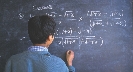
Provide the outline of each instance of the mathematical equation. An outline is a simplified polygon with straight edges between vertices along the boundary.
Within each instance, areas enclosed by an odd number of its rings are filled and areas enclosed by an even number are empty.
[[[111,13],[103,13],[100,11],[89,11],[86,13],[86,17],[74,17],[76,16],[74,12],[75,11],[65,11],[64,15],[61,15],[55,12],[47,13],[45,14],[53,17],[63,17],[64,19],[65,20],[71,21],[75,21],[79,22],[77,21],[82,21],[88,17],[88,22],[89,20],[90,27],[94,27],[95,25],[99,25],[103,26],[110,25],[110,26],[119,25],[125,27],[126,25],[126,20],[122,18],[124,18],[123,10],[119,10],[121,11],[111,11]],[[61,22],[63,21],[59,21],[59,24],[63,23]]]
[[[55,40],[58,44],[63,46],[64,48],[66,44],[67,45],[76,44],[79,46],[79,49],[81,45],[89,45],[89,44],[93,45],[97,45],[102,46],[103,45],[103,41],[102,37],[98,38],[95,37],[97,36],[85,36],[81,37],[77,36],[67,36],[63,37],[55,37]]]
[[[106,12],[95,10],[91,11],[89,10],[85,12],[82,12],[85,14],[80,14],[79,11],[69,10],[65,11],[61,11],[60,13],[55,12],[51,9],[54,9],[52,5],[43,6],[39,6],[33,5],[35,6],[32,6],[33,11],[40,11],[44,10],[48,9],[46,10],[51,10],[51,12],[46,12],[42,14],[44,14],[54,17],[54,18],[59,26],[62,26],[64,23],[64,21],[73,22],[82,22],[87,23],[87,27],[83,27],[83,28],[79,26],[75,27],[69,26],[71,27],[63,27],[65,28],[60,27],[56,29],[55,37],[55,41],[59,44],[63,46],[63,47],[68,44],[78,44],[80,49],[81,44],[82,45],[86,45],[89,44],[102,46],[104,42],[102,37],[98,38],[95,36],[89,36],[87,35],[92,35],[93,31],[93,28],[98,25],[98,26],[102,26],[102,28],[104,27],[111,26],[120,25],[118,26],[126,27],[127,25],[126,19],[125,18],[127,17],[124,17],[124,10],[120,9],[122,10],[117,10]],[[19,19],[22,19],[26,16],[22,13],[19,13]],[[28,18],[29,16],[30,18],[36,16],[33,14],[29,14]],[[19,39],[22,40],[26,37],[21,38],[23,39]],[[83,15],[85,16],[82,16]],[[78,36],[75,36],[76,35]]]
[[[78,17],[76,17],[80,14],[78,14],[74,11],[66,11],[63,13],[59,14],[55,12],[53,12],[45,13],[45,14],[53,17],[62,18],[65,20],[70,21],[75,21],[79,22],[77,21],[82,21],[88,17],[88,20],[91,28],[92,26],[92,29],[95,25],[99,25],[103,26],[110,25],[110,26],[119,25],[125,27],[126,25],[126,19],[125,21],[123,12],[125,11],[121,10],[110,11],[110,13],[99,11],[95,10],[97,11],[87,11],[86,13],[86,17],[84,16],[83,18],[82,16]],[[38,10],[49,9],[53,9],[52,6],[53,5],[49,5],[47,6],[43,6],[39,7],[33,6],[33,10]],[[19,13],[19,19],[23,19],[25,16],[23,13]],[[29,13],[29,17],[33,17],[36,15],[30,14]],[[62,24],[62,21],[60,20],[59,19],[58,24]]]
[[[92,34],[92,28],[88,28],[80,29],[80,27],[75,28],[77,29],[69,27],[68,28],[60,29],[62,28],[57,28],[56,31],[55,35],[59,36],[64,35],[70,35],[70,36],[74,34],[79,35],[83,34],[81,35],[86,34],[88,34],[86,35],[91,34]]]
[[[91,45],[89,44],[94,45],[102,46],[104,42],[103,38],[102,37],[90,36],[55,36],[54,39],[55,37],[54,41],[58,44],[63,46],[64,47],[68,45],[77,44],[75,45],[79,46],[79,49],[81,45]],[[28,39],[28,37],[27,37],[23,37],[19,39],[19,40],[23,41],[21,40]],[[29,39],[29,41],[30,41],[30,40]]]

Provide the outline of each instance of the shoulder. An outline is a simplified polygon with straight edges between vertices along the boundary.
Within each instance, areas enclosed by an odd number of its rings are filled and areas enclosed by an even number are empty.
[[[65,66],[66,68],[66,64],[61,58],[54,55],[52,55],[51,58],[53,59],[57,66],[58,65],[64,67]]]
[[[54,55],[51,55],[51,59],[52,58],[59,61],[63,61],[64,62],[61,58]]]
[[[69,70],[68,69],[65,63],[61,58],[54,55],[50,55],[49,58],[47,56],[48,59],[47,60],[45,59],[42,60],[46,60],[42,63],[46,63],[47,67],[46,65],[46,68],[50,68],[51,70],[55,69],[53,70],[61,71],[65,72]]]
[[[13,55],[8,59],[13,61],[15,61],[13,60],[18,61],[26,57],[27,55],[27,51],[24,51],[24,52]]]

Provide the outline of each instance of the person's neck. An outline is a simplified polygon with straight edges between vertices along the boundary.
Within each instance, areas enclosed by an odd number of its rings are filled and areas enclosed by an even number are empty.
[[[35,46],[42,46],[48,48],[50,46],[46,44],[32,44]]]

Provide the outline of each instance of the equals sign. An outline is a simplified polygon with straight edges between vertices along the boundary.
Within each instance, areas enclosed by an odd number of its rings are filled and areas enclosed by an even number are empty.
[[[113,18],[116,19],[121,19],[119,18]]]

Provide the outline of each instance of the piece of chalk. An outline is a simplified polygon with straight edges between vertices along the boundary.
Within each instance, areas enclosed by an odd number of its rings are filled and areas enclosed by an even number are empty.
[[[72,51],[67,52],[70,54],[71,52]]]

